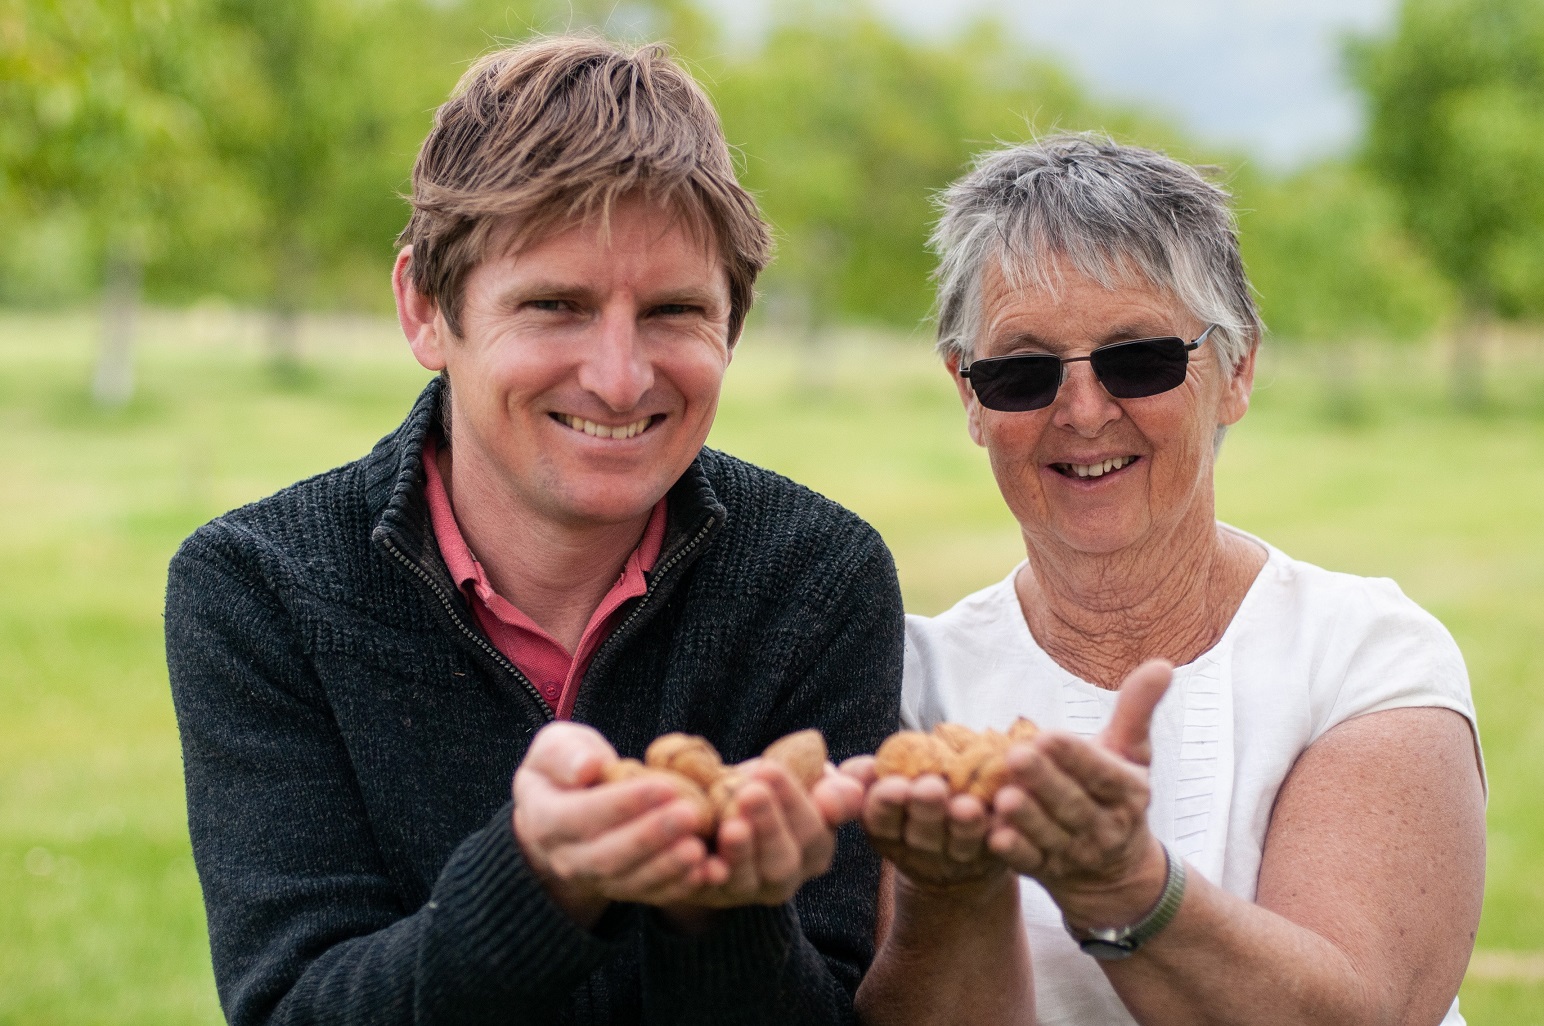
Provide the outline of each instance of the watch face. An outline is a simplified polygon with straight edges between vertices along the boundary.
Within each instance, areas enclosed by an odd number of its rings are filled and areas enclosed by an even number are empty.
[[[1111,941],[1096,939],[1086,939],[1080,942],[1080,946],[1083,951],[1098,960],[1103,961],[1115,961],[1127,959],[1134,953],[1134,948],[1128,944],[1116,941]]]

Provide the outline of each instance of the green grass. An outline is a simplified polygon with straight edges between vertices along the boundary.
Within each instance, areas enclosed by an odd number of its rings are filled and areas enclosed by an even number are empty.
[[[0,481],[0,877],[0,1024],[166,1024],[219,1022],[182,804],[178,747],[161,652],[160,611],[165,564],[181,538],[208,517],[362,453],[398,421],[425,377],[383,325],[315,324],[308,372],[280,382],[269,375],[240,320],[207,314],[146,320],[137,398],[120,413],[94,411],[86,399],[93,332],[89,318],[0,316]],[[1452,414],[1424,363],[1395,357],[1393,380],[1366,394],[1354,416],[1327,416],[1321,384],[1301,359],[1269,360],[1252,412],[1228,440],[1219,472],[1220,515],[1296,555],[1336,569],[1391,576],[1452,628],[1470,663],[1490,774],[1490,873],[1480,946],[1500,950],[1544,951],[1544,815],[1529,799],[1544,774],[1544,711],[1532,698],[1544,658],[1544,366],[1515,361],[1496,374],[1496,406],[1481,416]],[[853,341],[824,354],[791,354],[768,338],[750,338],[734,363],[712,443],[808,483],[869,517],[895,549],[909,608],[930,613],[1002,575],[1021,555],[1016,529],[998,499],[983,455],[968,442],[950,386],[920,342]],[[1472,1024],[1544,1024],[1544,984],[1470,979],[1462,997]]]

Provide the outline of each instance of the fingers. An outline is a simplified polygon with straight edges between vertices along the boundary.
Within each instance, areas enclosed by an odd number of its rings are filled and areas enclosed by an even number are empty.
[[[700,841],[691,835],[696,823],[696,812],[686,801],[676,800],[614,828],[581,839],[551,846],[549,859],[552,870],[561,880],[589,882],[609,897],[615,897],[616,883],[686,838],[696,844],[695,862],[706,853]]]
[[[605,766],[617,758],[615,750],[599,732],[588,726],[568,721],[559,721],[547,725],[536,734],[522,764],[522,768],[540,773],[558,786],[572,788],[586,787],[598,780]]]
[[[1173,666],[1164,660],[1149,660],[1136,668],[1121,682],[1115,709],[1110,722],[1099,737],[1099,742],[1111,751],[1143,766],[1149,765],[1151,754],[1149,735],[1153,711],[1166,692],[1173,677]]]
[[[679,899],[699,885],[694,881],[699,868],[705,860],[706,852],[701,840],[695,836],[686,836],[650,858],[607,881],[606,888],[616,899],[660,904]]]
[[[839,772],[854,779],[866,789],[875,783],[877,778],[876,763],[874,755],[861,755],[849,758],[840,765]]]
[[[1130,761],[1107,750],[1063,734],[1047,734],[1036,747],[1041,757],[1047,760],[1089,794],[1094,801],[1106,805],[1121,805],[1136,800],[1146,803],[1147,785],[1143,771],[1134,768]],[[1015,764],[1010,754],[1010,766]]]
[[[538,775],[528,780],[522,780],[517,773],[516,788],[516,818],[540,823],[537,831],[548,843],[581,841],[615,829],[677,799],[676,793],[669,784],[647,779],[632,780],[576,791],[560,790]]]
[[[985,806],[971,795],[951,795],[947,784],[940,777],[928,775],[911,781],[898,777],[881,778],[870,788],[863,809],[863,824],[875,845],[893,853],[898,847],[963,863],[978,860],[985,854],[985,840],[992,823]]]
[[[990,821],[985,808],[980,801],[970,795],[959,795],[951,799],[948,808],[948,831],[945,853],[953,861],[966,862],[976,860],[981,856]]]
[[[865,831],[872,837],[888,841],[900,841],[904,828],[908,803],[911,793],[911,782],[899,777],[887,777],[878,780],[867,790],[862,815],[862,821]]]
[[[1005,826],[1043,855],[1047,852],[1059,852],[1066,849],[1072,841],[1072,834],[1051,817],[1033,795],[1016,787],[1006,787],[998,792],[998,799],[994,813],[994,824],[988,846],[997,854],[1002,854],[998,847],[1002,842],[997,836],[1000,828]]]
[[[827,827],[833,829],[858,817],[864,807],[865,785],[855,777],[835,769],[828,763],[823,777],[816,782],[810,793],[810,797]]]

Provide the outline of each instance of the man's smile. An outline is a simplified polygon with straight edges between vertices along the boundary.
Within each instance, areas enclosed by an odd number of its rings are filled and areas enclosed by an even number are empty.
[[[555,420],[573,430],[591,436],[610,439],[629,439],[645,431],[664,418],[663,414],[650,415],[628,423],[611,425],[596,422],[571,414],[553,413],[549,415]]]

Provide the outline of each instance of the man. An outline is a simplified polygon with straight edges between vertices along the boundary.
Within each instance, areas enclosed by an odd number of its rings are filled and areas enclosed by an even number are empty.
[[[364,458],[213,521],[189,539],[171,565],[167,610],[168,658],[184,748],[191,836],[206,899],[217,984],[231,1023],[848,1022],[852,995],[871,957],[878,861],[843,823],[858,812],[859,786],[832,771],[807,794],[779,767],[756,765],[732,815],[705,844],[692,808],[655,782],[600,783],[606,765],[673,729],[706,735],[733,762],[798,728],[820,727],[836,759],[874,749],[897,719],[902,613],[891,559],[872,529],[838,507],[781,478],[702,447],[767,248],[769,234],[734,173],[714,111],[697,86],[656,47],[629,52],[598,40],[554,39],[497,52],[474,66],[438,115],[413,172],[413,212],[393,276],[400,321],[419,362],[438,373],[401,427]]]

